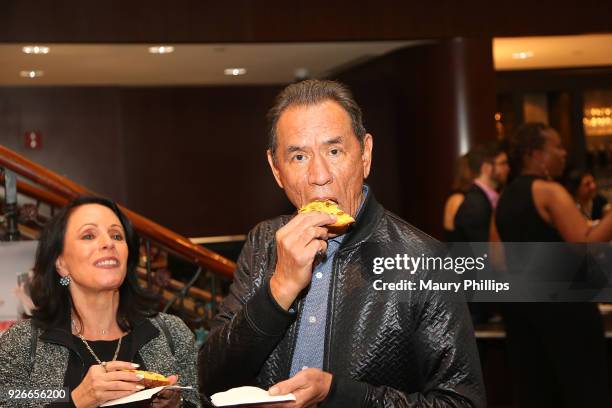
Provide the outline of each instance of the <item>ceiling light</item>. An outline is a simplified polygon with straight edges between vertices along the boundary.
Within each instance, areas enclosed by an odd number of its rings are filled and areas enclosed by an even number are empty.
[[[22,52],[26,54],[48,54],[49,52],[49,47],[45,46],[25,46],[22,48]]]
[[[227,68],[224,70],[224,74],[230,76],[236,76],[245,75],[247,71],[245,68]]]
[[[530,58],[534,56],[534,53],[531,51],[525,51],[521,52],[517,52],[512,54],[512,58],[515,59],[526,59]]]
[[[299,68],[297,68],[294,72],[294,78],[299,81],[307,79],[310,77],[310,73],[308,69],[309,68],[301,67]]]
[[[44,74],[44,72],[40,70],[22,70],[24,71],[20,71],[20,76],[26,78],[32,79],[43,76]]]
[[[152,46],[148,48],[149,53],[154,54],[168,54],[174,52],[174,47],[172,46]]]

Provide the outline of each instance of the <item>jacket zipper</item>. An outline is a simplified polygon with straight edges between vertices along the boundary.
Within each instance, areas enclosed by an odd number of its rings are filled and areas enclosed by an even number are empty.
[[[331,365],[331,355],[330,351],[333,338],[333,333],[332,329],[333,325],[333,318],[334,314],[333,311],[335,302],[337,275],[338,264],[343,254],[350,254],[360,245],[360,241],[348,247],[338,249],[333,261],[332,268],[332,273],[328,299],[325,336],[326,340],[324,348],[323,371],[328,371]]]
[[[295,349],[297,341],[297,337],[296,333],[299,328],[300,319],[303,307],[304,297],[303,297],[298,300],[296,307],[296,320],[291,331],[290,336],[290,341],[291,341],[289,349],[289,353],[288,355],[292,357],[285,359],[287,363],[285,369],[285,378],[289,378],[291,372],[291,368],[293,359],[293,356]]]

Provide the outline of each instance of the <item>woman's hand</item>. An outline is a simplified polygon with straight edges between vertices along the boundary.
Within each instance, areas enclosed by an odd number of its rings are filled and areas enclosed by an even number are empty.
[[[152,397],[150,407],[153,408],[178,408],[182,407],[182,393],[180,389],[164,389],[156,394]],[[173,375],[168,377],[170,381],[170,385],[176,384],[179,376]]]
[[[137,382],[143,379],[142,375],[120,370],[135,370],[139,365],[121,361],[113,361],[106,364],[106,369],[100,365],[94,365],[90,367],[82,382],[71,392],[72,400],[77,408],[89,408],[97,407],[107,401],[127,396],[145,388]]]

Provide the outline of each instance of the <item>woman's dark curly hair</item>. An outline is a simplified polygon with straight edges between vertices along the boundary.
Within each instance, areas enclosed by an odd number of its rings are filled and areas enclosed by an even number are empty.
[[[546,142],[546,138],[543,132],[552,128],[544,123],[536,122],[529,122],[520,126],[517,130],[510,142],[510,154],[512,169],[514,174],[520,174],[523,167],[523,163],[525,156],[529,155],[535,150],[542,149]]]
[[[36,254],[33,278],[30,291],[32,300],[35,306],[32,317],[36,325],[44,329],[57,326],[65,319],[69,318],[72,307],[72,300],[68,287],[59,283],[60,276],[56,269],[56,260],[63,253],[66,228],[70,216],[77,207],[89,204],[96,204],[104,206],[112,210],[117,216],[123,227],[128,248],[128,256],[126,277],[119,289],[120,297],[117,315],[117,322],[123,331],[127,331],[133,327],[136,319],[155,315],[157,298],[139,286],[136,273],[139,255],[139,238],[129,220],[114,202],[105,198],[89,196],[82,196],[73,200],[48,221],[40,236]]]
[[[575,169],[568,172],[564,180],[564,185],[572,197],[576,197],[578,191],[583,179],[587,176],[594,176],[590,171],[579,169]]]

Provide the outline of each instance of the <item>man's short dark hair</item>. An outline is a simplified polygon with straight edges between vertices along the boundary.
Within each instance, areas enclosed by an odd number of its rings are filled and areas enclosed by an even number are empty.
[[[346,111],[350,118],[354,133],[363,149],[366,130],[363,124],[361,110],[348,87],[338,82],[329,80],[323,80],[311,79],[291,84],[282,90],[276,98],[273,107],[268,111],[269,129],[269,140],[268,147],[274,157],[276,151],[277,137],[276,129],[278,121],[282,113],[288,108],[292,106],[303,106],[320,104],[326,101],[333,101],[337,103]]]
[[[468,152],[467,157],[468,165],[470,169],[476,176],[480,175],[482,165],[487,162],[492,164],[497,156],[504,152],[498,142],[490,142],[485,144],[479,144],[475,146]]]

